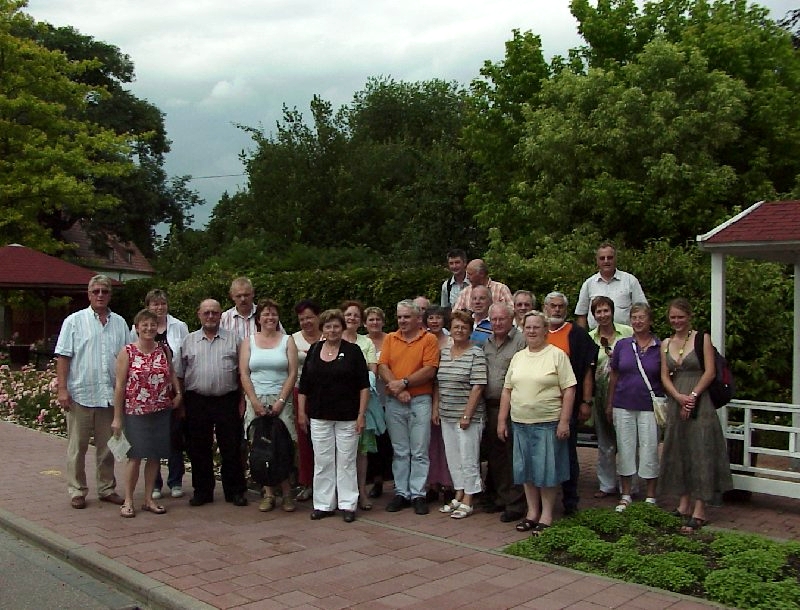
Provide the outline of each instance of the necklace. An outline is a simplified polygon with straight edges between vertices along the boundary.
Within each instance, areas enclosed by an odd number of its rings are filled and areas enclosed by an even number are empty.
[[[328,357],[332,357],[336,355],[337,355],[339,349],[339,345],[333,346],[328,346],[328,344],[326,341],[326,353]]]

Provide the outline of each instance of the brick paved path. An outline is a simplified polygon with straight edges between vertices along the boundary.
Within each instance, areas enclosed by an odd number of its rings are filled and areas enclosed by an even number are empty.
[[[4,469],[0,491],[0,524],[25,534],[80,563],[106,569],[109,577],[125,583],[154,605],[184,607],[251,608],[449,608],[456,607],[505,608],[706,608],[712,605],[675,595],[502,555],[499,551],[506,545],[523,537],[509,524],[500,523],[497,515],[476,514],[460,522],[434,512],[421,517],[408,510],[392,514],[383,510],[390,494],[377,501],[374,511],[360,514],[355,524],[345,524],[338,516],[317,522],[309,521],[310,503],[302,504],[296,513],[259,513],[255,502],[240,509],[224,502],[219,485],[213,505],[189,507],[190,477],[186,477],[187,498],[162,500],[169,512],[163,517],[139,511],[135,519],[120,519],[117,507],[97,501],[92,480],[87,510],[70,509],[63,474],[66,440],[3,422],[0,426],[0,459]],[[800,502],[756,495],[749,503],[708,509],[713,526],[748,530],[782,538],[800,538]],[[594,500],[594,450],[580,449],[583,472],[581,484],[582,507],[613,503],[613,499]],[[86,470],[93,477],[93,454],[91,449]]]

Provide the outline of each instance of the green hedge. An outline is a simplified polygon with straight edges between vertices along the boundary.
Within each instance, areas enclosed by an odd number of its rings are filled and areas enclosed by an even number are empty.
[[[791,269],[785,265],[729,258],[727,265],[727,353],[737,379],[738,397],[775,401],[791,401],[792,300],[793,294]],[[442,281],[449,275],[444,267],[432,266],[409,268],[397,265],[343,271],[323,269],[274,273],[256,266],[240,271],[252,279],[258,297],[268,296],[280,304],[283,324],[290,330],[297,330],[297,323],[291,307],[302,298],[312,298],[324,308],[338,305],[344,299],[357,298],[367,305],[379,305],[387,313],[387,330],[393,328],[395,304],[402,299],[422,294],[437,301]],[[679,295],[688,298],[695,308],[695,328],[710,327],[710,257],[691,245],[684,248],[673,247],[663,241],[653,241],[642,251],[619,250],[619,267],[637,275],[654,310],[655,331],[662,338],[671,333],[666,320],[666,303]],[[487,256],[492,278],[507,283],[513,291],[520,288],[532,290],[540,301],[547,292],[555,289],[565,292],[573,308],[582,282],[595,271],[594,253],[598,240],[576,235],[572,242],[543,243],[534,257],[524,259],[512,252],[505,251],[498,237],[494,236],[492,249]],[[218,299],[225,309],[230,306],[228,292],[231,280],[238,274],[213,266],[206,271],[182,283],[159,285],[169,291],[171,312],[194,328],[198,326],[195,310],[201,300],[210,297]],[[113,307],[128,319],[140,308],[147,290],[160,284],[158,279],[131,281],[114,298]]]

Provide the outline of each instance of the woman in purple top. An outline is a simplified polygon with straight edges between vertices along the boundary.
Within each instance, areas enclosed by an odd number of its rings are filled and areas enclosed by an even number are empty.
[[[653,410],[652,395],[665,396],[660,377],[661,343],[651,330],[652,316],[648,304],[636,303],[630,309],[630,322],[634,332],[632,337],[618,340],[612,354],[606,413],[608,418],[613,421],[617,440],[617,469],[621,482],[621,498],[616,508],[617,512],[623,512],[631,503],[631,477],[637,473],[637,449],[638,453],[638,476],[646,482],[646,502],[654,504],[659,467],[658,446],[658,430]]]

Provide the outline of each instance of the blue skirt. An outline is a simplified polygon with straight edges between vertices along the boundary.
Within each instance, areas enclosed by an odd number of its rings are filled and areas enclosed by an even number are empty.
[[[171,449],[171,436],[170,429],[172,409],[166,409],[145,415],[124,415],[124,433],[131,446],[127,456],[132,459],[163,459],[169,457]]]
[[[558,422],[551,422],[532,424],[512,422],[512,426],[514,438],[513,457],[513,476],[515,484],[531,484],[537,487],[555,487],[564,481],[570,479],[570,472],[568,439],[558,440],[556,434]]]

